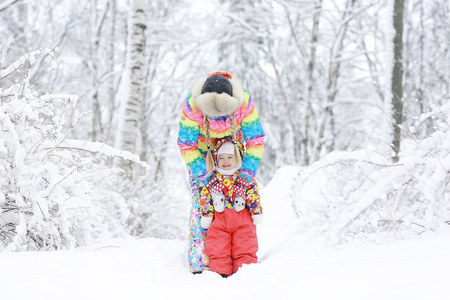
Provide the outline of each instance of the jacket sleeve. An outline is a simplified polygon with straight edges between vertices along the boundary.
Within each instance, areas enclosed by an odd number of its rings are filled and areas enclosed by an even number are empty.
[[[195,119],[190,102],[191,95],[189,95],[184,102],[182,112],[180,116],[178,138],[177,143],[180,149],[181,154],[186,163],[193,173],[196,178],[201,181],[205,179],[207,173],[206,162],[198,147],[198,142],[200,131],[200,126]]]
[[[241,128],[244,138],[246,146],[246,150],[244,155],[243,162],[241,169],[241,172],[251,177],[251,178],[255,178],[264,149],[264,139],[265,135],[264,131],[260,122],[259,115],[254,105],[253,98],[249,95],[249,99],[247,109],[244,117],[241,123]]]
[[[211,196],[207,188],[205,187],[203,187],[200,193],[200,204],[201,212],[203,217],[209,217],[214,216],[214,209]]]
[[[262,214],[262,207],[260,201],[260,196],[258,192],[258,186],[256,180],[253,179],[246,193],[247,197],[246,201],[246,205],[251,215],[257,215]]]

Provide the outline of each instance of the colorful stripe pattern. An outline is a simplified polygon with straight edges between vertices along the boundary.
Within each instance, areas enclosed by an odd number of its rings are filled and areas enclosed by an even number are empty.
[[[203,113],[196,107],[190,93],[183,103],[183,109],[180,117],[179,128],[178,143],[182,156],[190,169],[192,170],[195,177],[202,181],[206,178],[207,172],[205,158],[207,149],[204,119]],[[235,112],[235,127],[237,136],[244,144],[246,148],[241,169],[241,172],[254,178],[257,172],[260,160],[262,156],[264,147],[264,131],[261,125],[258,113],[254,105],[252,98],[246,90],[244,90],[244,102],[240,108]],[[211,147],[213,147],[218,140],[227,136],[231,136],[231,128],[229,115],[224,117],[210,118],[210,127]]]

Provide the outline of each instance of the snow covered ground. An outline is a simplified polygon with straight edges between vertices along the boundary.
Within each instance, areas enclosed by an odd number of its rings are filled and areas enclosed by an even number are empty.
[[[450,231],[385,245],[325,247],[313,234],[301,234],[297,232],[296,221],[289,198],[290,188],[297,169],[293,167],[284,167],[279,170],[273,180],[261,190],[265,219],[258,229],[260,247],[258,264],[245,266],[234,275],[226,279],[208,271],[200,275],[191,275],[188,270],[186,241],[154,239],[125,239],[104,241],[94,246],[73,251],[43,252],[0,253],[0,300],[13,300],[42,299],[48,300],[97,299],[281,299],[308,299],[421,300],[450,300],[450,286],[448,276],[450,272]]]

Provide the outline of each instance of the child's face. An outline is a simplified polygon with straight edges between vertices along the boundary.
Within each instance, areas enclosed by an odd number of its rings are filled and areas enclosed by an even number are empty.
[[[218,167],[223,170],[232,170],[234,167],[235,169],[235,159],[233,154],[229,154],[223,153],[218,156]]]

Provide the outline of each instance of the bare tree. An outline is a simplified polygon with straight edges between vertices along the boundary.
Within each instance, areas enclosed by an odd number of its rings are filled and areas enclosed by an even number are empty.
[[[337,83],[340,76],[340,69],[343,49],[349,23],[353,17],[353,15],[351,11],[356,1],[357,0],[347,0],[346,8],[342,15],[342,22],[335,40],[334,41],[330,53],[330,57],[328,71],[327,85],[326,89],[327,93],[327,99],[318,131],[318,135],[315,141],[315,151],[314,156],[316,161],[320,158],[320,154],[324,143],[323,139],[325,133],[325,129],[330,121],[332,131],[333,129],[333,114],[332,105],[338,92]]]
[[[107,2],[100,14],[97,10],[97,2],[96,0],[92,2],[92,19],[93,31],[91,42],[91,80],[92,88],[91,86],[92,100],[92,126],[91,141],[97,141],[100,135],[102,127],[101,122],[101,108],[99,97],[99,71],[100,59],[99,55],[100,49],[99,50],[102,29],[109,9],[109,1]]]
[[[312,106],[311,102],[312,92],[314,84],[314,70],[316,62],[316,53],[318,37],[319,25],[320,16],[322,8],[322,0],[316,0],[315,4],[315,8],[313,18],[313,24],[311,38],[311,46],[308,67],[308,77],[306,103],[306,108],[304,120],[304,142],[303,140],[304,148],[304,161],[307,166],[310,162],[310,142],[309,138],[310,124],[310,116],[312,112]]]

